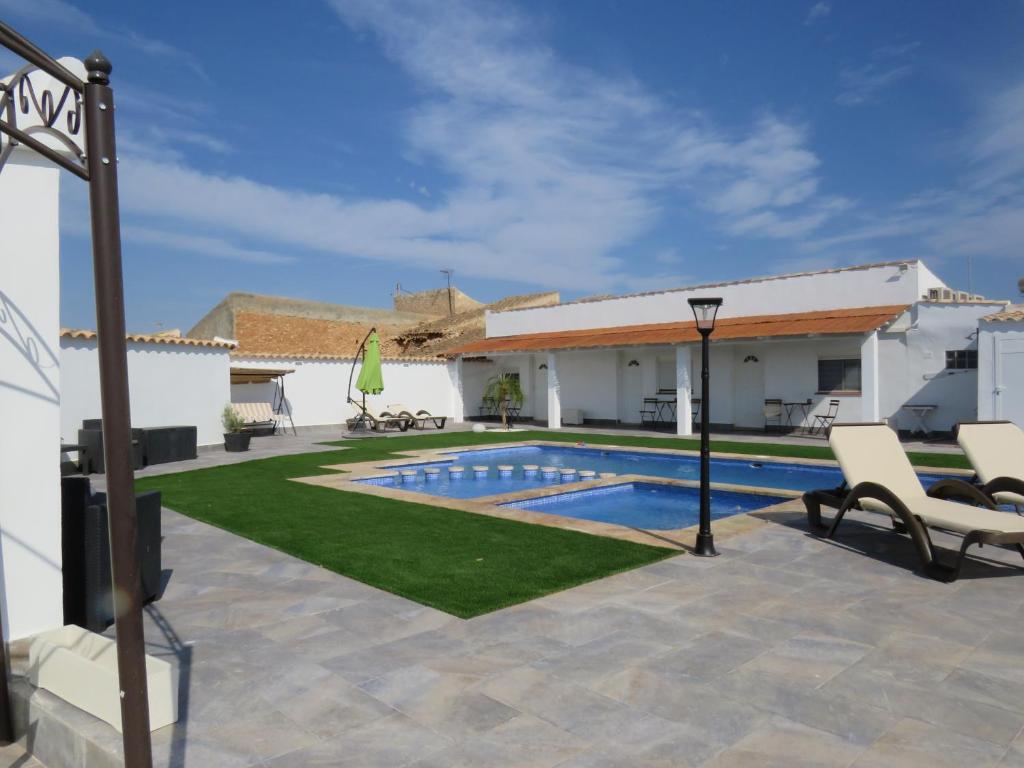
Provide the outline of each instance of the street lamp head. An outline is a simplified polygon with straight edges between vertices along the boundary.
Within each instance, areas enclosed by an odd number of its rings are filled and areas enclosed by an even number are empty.
[[[695,317],[697,329],[702,332],[710,333],[714,329],[716,316],[718,310],[722,303],[722,299],[717,297],[707,297],[703,298],[691,298],[687,300],[693,311]]]

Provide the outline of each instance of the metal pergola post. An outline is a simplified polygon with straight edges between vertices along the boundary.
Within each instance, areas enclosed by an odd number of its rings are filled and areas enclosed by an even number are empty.
[[[8,136],[8,147],[0,149],[0,172],[14,145],[22,143],[89,183],[104,450],[116,638],[125,767],[130,768],[152,768],[152,758],[137,538],[122,271],[113,90],[109,87],[110,63],[98,50],[85,59],[88,83],[83,83],[71,72],[4,23],[0,21],[0,44],[29,62],[31,66],[20,71],[9,89],[0,90],[0,133]],[[26,78],[34,66],[64,84],[66,90],[61,98],[43,99],[42,126],[22,130],[16,126],[18,107],[12,95],[15,83]],[[77,135],[83,106],[87,141],[84,152],[53,125],[68,97],[74,106],[68,120],[68,132]],[[78,164],[34,138],[29,131],[55,138],[78,155]],[[0,690],[0,728],[11,719],[5,674]],[[27,101],[21,111],[28,113]]]

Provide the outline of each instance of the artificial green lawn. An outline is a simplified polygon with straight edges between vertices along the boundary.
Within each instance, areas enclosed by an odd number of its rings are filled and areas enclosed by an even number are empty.
[[[344,450],[283,456],[136,480],[137,490],[162,490],[164,506],[350,577],[450,613],[467,618],[672,556],[676,551],[553,528],[291,482],[289,478],[325,474],[324,465],[391,459],[404,450],[538,440],[691,449],[700,447],[696,439],[539,432],[494,433],[436,432],[419,435],[339,441]],[[715,441],[711,450],[747,454],[769,454],[797,458],[833,458],[827,447]],[[923,453],[910,455],[914,463],[938,467],[967,467],[962,455]]]

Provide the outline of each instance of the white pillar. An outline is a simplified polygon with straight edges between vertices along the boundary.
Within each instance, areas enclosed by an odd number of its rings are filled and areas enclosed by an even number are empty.
[[[463,380],[463,358],[459,355],[449,366],[449,373],[452,385],[451,390],[451,405],[452,419],[454,423],[460,424],[464,422],[465,414]]]
[[[691,403],[692,390],[691,375],[691,347],[687,345],[676,346],[676,393],[677,435],[692,435]]]
[[[560,386],[557,366],[558,358],[556,353],[549,351],[547,359],[547,378],[548,428],[557,429],[561,428],[561,407]]]
[[[0,368],[0,412],[3,416],[0,438],[0,596],[5,639],[15,639],[63,625],[60,472],[59,280],[59,172],[53,164],[24,149],[16,149],[0,175],[0,229],[7,241],[0,249]],[[78,434],[62,436],[74,443]],[[69,175],[69,183],[80,183]]]
[[[523,418],[531,417],[535,417],[535,409],[532,402],[534,392],[536,365],[533,355],[526,355],[524,358],[525,362],[520,365],[520,374],[521,388],[524,395],[524,402],[522,410]]]
[[[862,390],[861,398],[862,410],[861,419],[865,422],[878,422],[880,418],[879,363],[878,332],[874,331],[867,336],[861,346],[861,368]]]

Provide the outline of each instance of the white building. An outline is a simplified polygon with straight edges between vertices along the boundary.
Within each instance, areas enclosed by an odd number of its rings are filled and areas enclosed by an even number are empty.
[[[466,414],[475,416],[487,378],[502,372],[518,374],[527,398],[521,413],[559,428],[565,412],[591,423],[641,423],[641,410],[665,407],[678,414],[697,413],[701,346],[687,298],[719,295],[723,300],[712,342],[710,422],[719,427],[762,429],[765,425],[765,400],[776,399],[788,404],[794,426],[813,424],[814,418],[838,407],[837,421],[887,421],[903,431],[917,428],[921,416],[929,429],[947,431],[958,421],[977,418],[977,339],[979,320],[1005,304],[951,290],[920,261],[911,260],[712,284],[487,314],[487,338],[456,348]],[[667,412],[659,415],[676,422],[679,434],[691,433],[691,419],[670,417]],[[644,398],[657,398],[668,405],[644,406]]]
[[[982,420],[1011,420],[1024,427],[1024,304],[1008,308],[1003,312],[984,316],[979,325],[978,350],[978,417]]]

